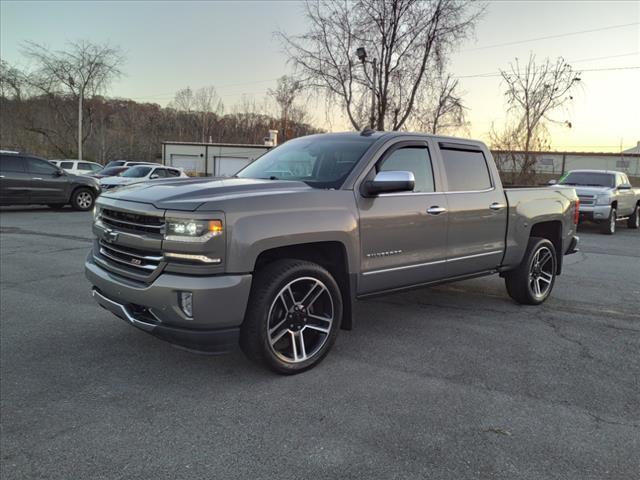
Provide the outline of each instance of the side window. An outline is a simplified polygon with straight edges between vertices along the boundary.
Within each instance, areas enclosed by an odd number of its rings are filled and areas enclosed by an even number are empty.
[[[91,163],[83,162],[79,162],[78,165],[78,169],[81,170],[93,170],[93,166]]]
[[[167,172],[169,177],[179,177],[180,175],[180,171],[172,169],[168,169]]]
[[[32,158],[27,158],[28,169],[29,173],[33,174],[46,175],[52,175],[59,170],[48,162],[43,160]]]
[[[73,169],[73,162],[67,161],[62,161],[64,162],[60,162],[60,167],[64,169]]]
[[[479,151],[471,151],[447,149],[442,148],[441,151],[448,184],[448,191],[477,191],[490,189],[492,185],[488,167],[483,153]]]
[[[155,169],[153,173],[152,172],[152,176],[155,175],[160,178],[165,178],[167,177],[167,173],[165,169]]]
[[[25,173],[25,159],[21,157],[13,156],[6,156],[2,155],[4,156],[0,156],[0,171],[4,172],[8,172]]]
[[[378,172],[383,171],[408,171],[413,172],[415,179],[415,185],[414,192],[435,192],[435,186],[431,161],[427,147],[414,146],[400,148],[394,151],[387,157],[383,161],[378,167]]]
[[[89,167],[92,171],[96,172],[102,170],[104,167],[102,165],[96,164],[88,164],[91,166]]]

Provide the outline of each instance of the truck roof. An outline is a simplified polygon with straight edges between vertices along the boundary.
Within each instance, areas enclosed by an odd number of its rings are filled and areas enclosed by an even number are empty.
[[[609,174],[625,174],[625,172],[609,170],[587,169],[576,169],[574,170],[570,170],[569,174],[570,173],[575,172],[584,173],[588,173]]]
[[[437,141],[462,142],[484,146],[484,142],[478,140],[461,137],[457,137],[440,135],[436,135],[424,132],[387,131],[376,131],[367,129],[361,132],[355,132],[351,131],[343,132],[333,132],[316,134],[307,136],[308,137],[331,137],[335,138],[344,137],[354,137],[363,136],[375,139],[405,137],[414,137],[418,136],[431,138]]]

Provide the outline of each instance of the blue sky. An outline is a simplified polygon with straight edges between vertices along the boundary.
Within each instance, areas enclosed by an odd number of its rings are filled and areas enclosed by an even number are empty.
[[[94,1],[90,2],[18,2],[3,0],[0,4],[0,56],[13,64],[28,67],[20,52],[20,45],[27,40],[43,43],[53,48],[63,48],[67,40],[86,39],[96,42],[107,41],[122,48],[126,54],[125,76],[111,87],[110,95],[166,104],[178,89],[188,85],[194,88],[214,84],[229,111],[245,93],[260,102],[278,77],[291,71],[273,31],[280,30],[293,34],[304,31],[302,5],[295,1],[225,2]],[[497,72],[516,57],[525,58],[533,51],[539,58],[562,56],[583,70],[640,66],[640,1],[501,2],[489,2],[486,15],[479,24],[474,38],[462,46],[452,59],[451,71],[460,76]],[[640,70],[583,72],[584,86],[567,116],[575,127],[571,129],[556,127],[552,131],[555,148],[616,151],[621,143],[627,148],[640,139]],[[504,117],[503,88],[498,77],[461,79],[471,122],[471,135],[484,139],[492,123],[500,124]],[[347,123],[336,114],[327,119],[322,105],[309,104],[315,124],[331,129],[347,129]],[[495,45],[631,23],[636,25],[503,46]]]

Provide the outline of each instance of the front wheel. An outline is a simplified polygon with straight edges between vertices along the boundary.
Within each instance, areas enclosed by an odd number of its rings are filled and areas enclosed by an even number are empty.
[[[617,211],[615,207],[612,207],[611,209],[609,218],[603,223],[601,229],[602,233],[607,235],[611,235],[615,234],[616,229]]]
[[[342,317],[342,295],[336,282],[329,272],[317,264],[300,260],[286,259],[271,263],[256,273],[246,314],[241,330],[240,344],[246,355],[253,360],[266,365],[277,373],[288,374],[299,373],[315,366],[324,358],[335,341]]]
[[[635,209],[631,216],[628,218],[627,223],[628,228],[632,229],[636,229],[640,228],[640,205],[636,205]]]
[[[505,274],[505,281],[508,294],[518,303],[530,305],[537,305],[543,303],[549,296],[554,286],[557,269],[557,260],[555,248],[552,242],[544,238],[532,237],[529,241],[525,255],[520,265],[515,269]]]
[[[85,211],[89,210],[93,207],[95,200],[95,195],[93,191],[87,188],[81,188],[74,191],[72,195],[71,202],[73,208],[80,211]]]

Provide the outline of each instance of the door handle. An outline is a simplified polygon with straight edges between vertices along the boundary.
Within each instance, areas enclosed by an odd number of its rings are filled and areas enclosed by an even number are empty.
[[[448,210],[446,208],[437,206],[433,206],[428,209],[427,208],[427,213],[431,215],[438,215],[442,213],[444,213]]]
[[[496,210],[494,211],[500,210],[506,207],[506,204],[498,203],[499,202],[494,202],[488,207],[492,210]]]
[[[42,178],[40,177],[33,177],[32,180],[42,180]]]

